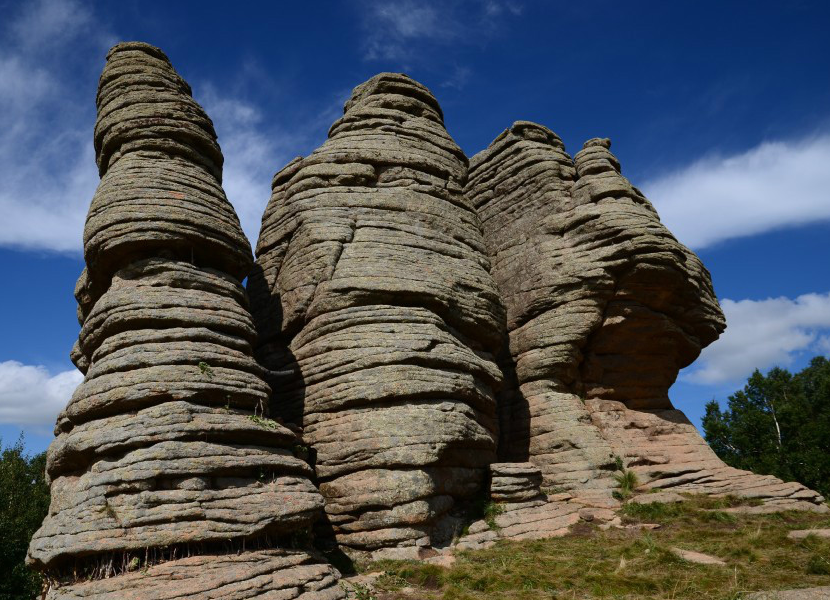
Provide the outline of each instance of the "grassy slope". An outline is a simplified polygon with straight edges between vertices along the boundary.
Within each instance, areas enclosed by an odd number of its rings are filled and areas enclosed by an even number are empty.
[[[567,537],[537,541],[501,542],[489,550],[459,553],[455,564],[449,569],[416,562],[386,561],[366,566],[365,571],[385,571],[375,584],[376,592],[364,595],[365,600],[403,598],[460,600],[499,599],[632,599],[636,598],[714,600],[736,599],[747,591],[830,585],[830,541],[811,537],[797,543],[785,537],[791,529],[830,528],[830,516],[796,512],[765,515],[731,514],[718,510],[737,503],[731,499],[715,500],[697,497],[678,505],[629,505],[625,507],[626,523],[661,523],[658,530],[613,529],[605,531],[585,525]],[[684,561],[668,551],[672,546],[702,552],[725,559],[727,567],[695,565]]]

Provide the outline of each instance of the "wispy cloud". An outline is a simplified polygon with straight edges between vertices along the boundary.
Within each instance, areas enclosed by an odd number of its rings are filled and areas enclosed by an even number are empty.
[[[359,3],[364,16],[364,59],[371,61],[386,61],[409,69],[413,60],[423,59],[426,50],[453,44],[471,45],[485,41],[498,31],[507,16],[516,16],[522,13],[522,7],[518,2],[494,0],[457,0],[445,1],[423,0],[400,0],[396,2],[383,2],[379,0],[365,0]]]
[[[728,239],[759,234],[776,229],[830,219],[830,133],[793,141],[766,142],[743,153],[731,156],[715,156],[704,158],[682,169],[645,183],[642,187],[647,196],[653,201],[664,223],[673,231],[680,241],[694,248],[703,248]]]
[[[223,187],[229,200],[233,204],[248,240],[255,246],[259,233],[262,216],[271,194],[271,181],[274,174],[288,163],[296,154],[323,141],[328,127],[342,112],[343,99],[339,95],[317,112],[298,122],[293,122],[290,127],[283,123],[269,123],[260,107],[242,98],[244,92],[223,95],[211,82],[197,88],[195,96],[214,122],[224,158]]]
[[[261,111],[254,105],[236,97],[221,95],[212,84],[207,84],[196,97],[214,122],[225,161],[223,171],[223,188],[236,210],[245,233],[253,245],[256,241],[259,231],[261,217],[270,195],[270,181],[275,171],[290,160],[282,139],[267,135]]]
[[[77,0],[42,0],[24,5],[0,30],[0,189],[0,246],[80,254],[83,226],[90,201],[99,182],[92,143],[95,118],[94,93],[107,48],[119,39]],[[224,186],[241,219],[246,234],[255,242],[263,209],[269,198],[271,177],[313,138],[317,144],[343,105],[340,97],[301,123],[271,124],[258,106],[244,99],[244,90],[227,91],[207,82],[193,82],[197,100],[203,104],[214,122],[225,157]]]
[[[681,375],[682,380],[691,383],[707,385],[742,381],[755,369],[764,370],[773,366],[786,366],[792,363],[801,352],[824,353],[830,351],[830,293],[823,294],[813,293],[799,296],[793,299],[782,297],[759,300],[722,300],[721,304],[727,320],[727,329],[720,339],[705,349],[696,363]]]
[[[459,90],[463,89],[469,81],[471,79],[472,73],[471,69],[462,66],[456,65],[453,69],[449,76],[445,81],[441,83],[441,87],[452,88]]]
[[[64,371],[53,375],[43,366],[26,365],[16,361],[0,362],[0,423],[18,425],[24,427],[32,426],[51,429],[54,425],[57,415],[65,406],[77,386],[83,379],[83,375],[75,369]]]
[[[11,22],[9,30],[18,46],[30,49],[37,49],[42,52],[46,48],[60,47],[77,39],[80,35],[88,33],[94,22],[92,15],[88,8],[82,4],[72,1],[36,0],[28,4],[28,9],[19,14],[16,19]]]
[[[42,0],[20,5],[18,12],[11,14],[3,29],[0,45],[0,179],[3,183],[0,193],[0,245],[31,249],[76,252],[80,250],[83,223],[88,205],[98,181],[92,147],[92,129],[94,122],[94,105],[90,102],[106,48],[113,38],[96,22],[85,6],[74,0]]]

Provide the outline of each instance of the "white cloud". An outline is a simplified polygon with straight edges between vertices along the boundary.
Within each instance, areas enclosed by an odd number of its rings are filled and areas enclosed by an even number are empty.
[[[472,72],[469,68],[456,65],[453,69],[449,76],[445,81],[441,83],[441,87],[452,88],[459,90],[464,88],[471,78]]]
[[[95,118],[94,93],[107,48],[117,39],[94,15],[76,0],[43,0],[26,4],[0,28],[0,182],[0,246],[36,250],[81,253],[83,227],[89,204],[99,182],[92,141]],[[257,106],[205,83],[196,95],[214,121],[225,158],[224,187],[251,242],[257,241],[261,216],[270,195],[270,182],[274,172],[286,164],[297,152],[291,146],[303,148],[310,139],[326,129],[342,107],[342,98],[310,118],[282,129],[269,123]]]
[[[16,361],[0,362],[0,423],[24,426],[37,426],[50,427],[54,425],[57,415],[65,406],[77,386],[83,379],[83,375],[77,370],[64,371],[52,376],[44,366],[25,365]]]
[[[26,48],[37,48],[42,51],[44,46],[53,47],[58,47],[72,41],[81,35],[86,33],[93,24],[92,16],[86,6],[74,1],[36,0],[29,3],[25,10],[11,23],[10,31],[19,45]]]
[[[270,183],[275,171],[290,160],[281,150],[276,140],[264,133],[263,120],[260,111],[253,105],[236,98],[221,96],[212,85],[207,85],[197,99],[214,122],[224,158],[223,177],[223,189],[236,210],[245,233],[254,246],[259,233],[261,217],[270,196]]]
[[[743,153],[728,157],[716,156],[704,158],[682,169],[646,183],[642,188],[655,205],[663,221],[679,240],[693,248],[703,248],[731,238],[754,235],[775,229],[830,219],[830,133],[796,141],[778,142],[765,142]]]
[[[238,97],[220,94],[214,85],[206,84],[197,90],[196,97],[214,123],[224,158],[223,177],[222,184],[228,198],[237,212],[244,232],[254,247],[258,237],[263,213],[271,194],[271,182],[274,174],[295,157],[299,149],[304,148],[311,143],[315,146],[322,141],[313,138],[323,133],[342,111],[343,100],[340,95],[318,113],[309,118],[293,123],[290,132],[278,124],[268,123],[262,112],[257,106]]]
[[[406,63],[422,56],[426,45],[438,45],[479,43],[493,35],[503,23],[506,15],[519,16],[522,11],[521,5],[515,2],[492,0],[457,0],[453,1],[401,0],[394,2],[385,2],[378,0],[369,0],[361,3],[361,9],[364,15],[364,27],[367,33],[364,39],[364,59],[375,61],[391,61],[402,65],[406,69],[410,68]]]
[[[95,24],[87,8],[75,0],[42,0],[20,5],[18,12],[10,11],[0,40],[0,179],[3,183],[0,193],[0,245],[28,249],[80,252],[84,218],[98,180],[92,147],[92,131],[95,115],[90,99],[94,93],[97,75],[111,37],[100,25]]]
[[[683,381],[698,384],[713,384],[742,381],[755,369],[764,370],[773,366],[788,366],[802,352],[827,352],[830,348],[828,333],[830,329],[830,293],[822,294],[811,293],[799,296],[794,299],[783,297],[760,300],[722,300],[721,304],[727,320],[727,328],[721,338],[705,349],[696,363],[680,376]]]

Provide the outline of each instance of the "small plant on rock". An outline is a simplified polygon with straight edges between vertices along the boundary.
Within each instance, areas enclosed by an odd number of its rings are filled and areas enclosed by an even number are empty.
[[[204,361],[200,361],[198,364],[201,373],[209,378],[213,378],[214,373],[210,365]]]
[[[612,493],[616,499],[623,501],[629,498],[633,493],[638,484],[638,481],[635,473],[625,468],[624,463],[618,455],[615,459],[618,472],[614,477],[619,489]]]
[[[363,584],[357,583],[352,583],[351,586],[351,594],[348,596],[357,600],[377,600],[377,596],[375,596],[372,590],[369,586]]]
[[[498,531],[500,528],[496,521],[496,517],[504,513],[504,508],[502,504],[490,501],[485,504],[483,511],[484,514],[483,519],[491,530]]]
[[[256,424],[261,427],[274,430],[278,429],[279,425],[276,421],[267,418],[261,417],[255,414],[248,417]]]

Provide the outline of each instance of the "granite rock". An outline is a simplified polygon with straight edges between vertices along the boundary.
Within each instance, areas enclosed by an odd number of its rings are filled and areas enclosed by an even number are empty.
[[[471,160],[466,193],[480,214],[493,276],[506,307],[508,338],[499,360],[507,383],[499,395],[500,459],[532,462],[541,468],[545,484],[570,490],[589,504],[601,504],[613,491],[618,459],[637,475],[642,491],[658,487],[676,492],[723,494],[762,498],[770,506],[783,507],[808,504],[820,509],[823,498],[803,486],[732,469],[723,464],[667,396],[680,368],[687,366],[725,329],[725,322],[712,287],[710,275],[695,254],[676,240],[660,222],[653,205],[623,175],[607,139],[592,138],[572,160],[556,133],[540,125],[519,120]]]
[[[90,207],[84,239],[86,267],[76,287],[81,332],[70,356],[86,376],[59,418],[47,458],[47,476],[52,488],[49,514],[30,543],[28,563],[46,575],[49,598],[240,598],[301,598],[309,600],[343,598],[335,570],[303,550],[280,549],[296,534],[309,530],[322,511],[323,498],[312,482],[313,469],[293,452],[298,441],[294,432],[266,416],[271,390],[252,352],[256,334],[242,282],[252,264],[250,248],[220,184],[222,157],[211,122],[160,49],[141,43],[124,43],[111,49],[99,84],[95,147],[102,180]]]
[[[342,546],[357,551],[372,551],[385,547],[435,544],[441,536],[436,525],[460,499],[471,498],[483,485],[487,465],[494,460],[498,430],[495,395],[503,379],[493,357],[503,338],[503,309],[489,271],[478,216],[463,194],[468,160],[444,129],[441,109],[429,90],[402,74],[383,73],[356,87],[324,144],[307,157],[296,159],[275,175],[256,250],[256,266],[247,284],[259,335],[258,355],[273,389],[272,412],[303,427],[304,439],[314,453],[316,474],[326,501],[331,532]]]

